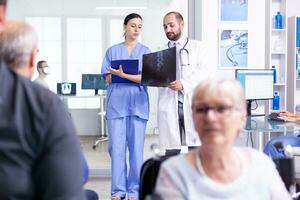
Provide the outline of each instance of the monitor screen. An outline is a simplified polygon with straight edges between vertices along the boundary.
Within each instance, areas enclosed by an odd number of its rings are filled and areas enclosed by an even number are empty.
[[[271,99],[273,98],[274,88],[274,71],[271,69],[237,69],[236,72],[236,80],[238,80],[241,84],[244,90],[246,100],[256,100]]]
[[[60,95],[76,95],[76,83],[72,83],[64,82],[62,83],[57,83],[57,94]]]
[[[82,89],[100,89],[105,90],[107,87],[107,85],[105,81],[100,74],[82,74]]]
[[[107,85],[105,81],[101,75],[102,74],[82,74],[82,83],[81,88],[84,89],[93,89],[95,90],[95,94],[98,94],[98,90],[105,90],[107,89]]]

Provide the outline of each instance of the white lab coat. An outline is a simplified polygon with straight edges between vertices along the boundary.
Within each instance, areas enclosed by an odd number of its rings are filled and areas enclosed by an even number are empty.
[[[194,87],[201,81],[207,78],[210,74],[209,70],[207,67],[205,52],[205,48],[203,44],[199,41],[189,39],[189,41],[186,46],[186,48],[189,52],[189,61],[190,65],[182,67],[182,77],[180,80],[183,85],[184,103],[184,115],[186,136],[186,140],[187,146],[196,146],[200,145],[200,141],[197,132],[195,131],[192,116],[191,104],[193,91]],[[159,88],[158,109],[158,118],[157,118],[159,137],[159,142],[161,150],[170,149],[176,149],[181,148],[181,144],[178,119],[178,92],[172,90],[167,87],[163,88]],[[183,37],[177,41],[180,43],[181,48],[183,47],[186,41],[186,37]],[[186,53],[182,58],[186,64],[187,57]],[[179,52],[177,48],[177,57],[179,56]]]

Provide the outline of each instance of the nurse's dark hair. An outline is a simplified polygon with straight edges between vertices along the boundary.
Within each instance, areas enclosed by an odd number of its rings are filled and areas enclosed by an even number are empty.
[[[183,17],[180,13],[175,11],[172,11],[168,13],[165,15],[165,17],[169,15],[173,15],[171,14],[175,15],[175,16],[178,21],[179,22],[180,22],[184,21]]]
[[[124,23],[122,24],[127,25],[128,21],[130,21],[132,19],[136,18],[140,18],[142,21],[142,17],[138,14],[136,13],[132,13],[128,15],[127,15],[124,20]]]
[[[2,6],[6,6],[7,4],[7,0],[0,0],[0,5]]]

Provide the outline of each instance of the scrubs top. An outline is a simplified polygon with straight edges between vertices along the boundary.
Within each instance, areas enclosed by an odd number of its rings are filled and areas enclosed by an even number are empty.
[[[147,87],[136,83],[110,83],[107,89],[107,100],[106,115],[107,119],[112,119],[129,116],[137,116],[142,119],[148,120],[149,116],[149,99],[147,89]],[[137,43],[130,56],[124,42],[111,46],[107,51],[103,60],[101,74],[105,74],[109,73],[109,69],[111,65],[111,61],[115,60],[126,59],[139,59],[139,73],[142,69],[142,58],[143,54],[150,53],[150,49],[147,47],[139,43]]]

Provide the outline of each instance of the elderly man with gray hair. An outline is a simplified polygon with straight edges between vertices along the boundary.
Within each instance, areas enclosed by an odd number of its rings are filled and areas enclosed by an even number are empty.
[[[4,30],[0,36],[0,55],[3,60],[12,68],[18,73],[28,78],[32,77],[34,71],[34,67],[37,53],[37,48],[38,40],[37,35],[34,29],[28,24],[24,22],[16,21],[8,21],[4,26]]]
[[[36,34],[32,27],[23,22],[9,22],[5,23],[5,16],[6,0],[0,0],[0,110],[0,199],[20,199],[25,200],[29,199],[54,200],[62,199],[67,200],[78,200],[85,199],[82,186],[82,170],[81,155],[78,138],[73,124],[67,109],[56,95],[29,80],[33,73],[37,46],[37,39]]]

